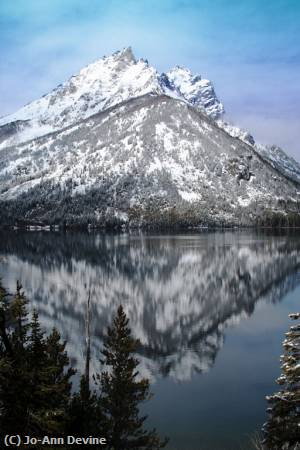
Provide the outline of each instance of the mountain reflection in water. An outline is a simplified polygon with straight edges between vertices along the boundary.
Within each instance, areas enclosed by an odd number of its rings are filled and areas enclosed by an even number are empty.
[[[300,240],[289,236],[273,237],[235,232],[182,235],[121,235],[77,233],[2,232],[0,244],[0,275],[5,286],[13,292],[17,279],[21,281],[28,297],[39,312],[42,323],[48,329],[56,326],[68,341],[68,350],[75,365],[81,367],[85,341],[84,320],[89,288],[92,296],[92,352],[96,358],[102,345],[102,338],[119,304],[123,304],[129,316],[134,334],[143,343],[140,354],[142,374],[153,379],[161,375],[180,380],[186,380],[211,368],[223,344],[225,328],[252,314],[257,303],[262,301],[277,302],[299,282],[298,272],[300,265]],[[98,370],[97,364],[93,369]]]

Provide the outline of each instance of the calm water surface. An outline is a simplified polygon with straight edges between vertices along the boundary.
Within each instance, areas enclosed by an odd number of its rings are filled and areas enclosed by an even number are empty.
[[[142,374],[151,379],[154,397],[144,408],[149,415],[148,424],[156,427],[161,435],[170,436],[169,450],[247,450],[250,437],[265,421],[265,395],[273,392],[276,387],[274,380],[279,374],[279,357],[282,351],[281,342],[289,324],[288,313],[300,310],[300,237],[296,235],[274,236],[264,234],[237,232],[172,235],[119,235],[78,233],[2,232],[0,236],[0,276],[5,286],[13,292],[17,279],[21,281],[28,296],[39,311],[42,323],[47,330],[55,325],[68,340],[68,350],[74,364],[81,370],[84,351],[84,320],[88,290],[92,292],[92,349],[95,361],[93,370],[98,371],[97,358],[106,328],[120,303],[124,306],[131,320],[133,332],[142,342],[140,357]]]

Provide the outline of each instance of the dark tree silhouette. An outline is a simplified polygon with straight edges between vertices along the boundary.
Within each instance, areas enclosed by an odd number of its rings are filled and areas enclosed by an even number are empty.
[[[31,323],[28,319],[28,302],[22,290],[22,286],[17,282],[17,289],[15,294],[11,299],[0,284],[0,429],[8,433],[28,434],[32,433],[36,436],[42,436],[48,433],[59,434],[64,432],[67,419],[67,412],[71,394],[71,378],[75,371],[69,367],[69,359],[65,349],[66,343],[62,343],[58,331],[54,329],[46,339],[41,329],[37,312],[33,311]]]
[[[102,421],[105,435],[108,441],[108,448],[113,450],[140,449],[156,450],[165,447],[167,440],[161,441],[155,430],[150,431],[144,430],[144,423],[147,416],[140,416],[139,411],[139,404],[144,401],[150,399],[151,395],[149,389],[149,381],[139,377],[139,373],[137,369],[139,362],[134,356],[139,346],[139,341],[133,338],[128,324],[129,320],[126,316],[122,306],[120,306],[114,319],[112,327],[108,329],[107,335],[104,344],[102,364],[106,366],[108,370],[104,371],[97,377],[101,387],[100,404],[103,416]]]

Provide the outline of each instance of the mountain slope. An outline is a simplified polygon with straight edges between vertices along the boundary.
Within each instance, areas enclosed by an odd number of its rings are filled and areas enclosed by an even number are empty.
[[[64,130],[0,151],[0,180],[1,222],[23,219],[54,223],[65,221],[69,223],[89,223],[100,225],[112,220],[134,224],[156,223],[166,220],[170,226],[182,221],[186,224],[220,223],[253,224],[262,213],[268,210],[277,211],[297,211],[299,199],[299,185],[290,181],[270,165],[265,163],[252,147],[230,136],[205,115],[186,103],[164,95],[158,96],[148,94],[122,103]]]
[[[300,164],[293,158],[288,155],[279,147],[275,145],[263,145],[255,142],[254,137],[248,132],[228,123],[223,120],[217,120],[217,124],[229,134],[233,137],[237,138],[241,140],[254,147],[255,151],[267,162],[270,164],[284,175],[293,180],[300,183]]]
[[[291,179],[299,183],[300,181],[300,164],[291,157],[286,154],[281,148],[275,145],[269,146],[265,146],[257,144],[255,146],[256,151],[266,160],[270,162],[271,165],[283,174],[287,176]]]

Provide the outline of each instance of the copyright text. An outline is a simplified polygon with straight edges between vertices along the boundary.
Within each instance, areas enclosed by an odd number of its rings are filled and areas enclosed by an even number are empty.
[[[103,446],[107,445],[107,439],[103,437],[91,437],[93,436],[85,437],[77,437],[73,436],[61,437],[52,437],[48,436],[38,437],[14,435],[6,435],[4,438],[4,443],[6,447],[11,446],[18,447],[21,445],[28,445],[32,446],[37,445],[53,445],[57,446],[62,445],[103,445]]]

